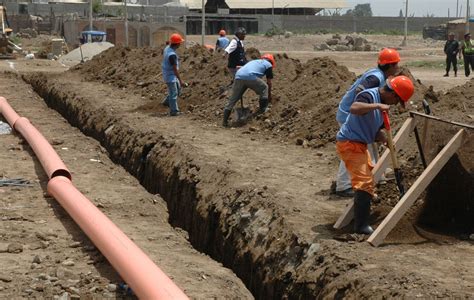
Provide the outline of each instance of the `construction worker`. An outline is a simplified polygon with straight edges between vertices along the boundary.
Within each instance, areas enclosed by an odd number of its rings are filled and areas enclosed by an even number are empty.
[[[243,42],[246,35],[246,30],[242,27],[238,27],[235,33],[235,37],[230,41],[229,45],[225,48],[225,52],[224,56],[228,56],[228,68],[233,78],[235,76],[237,69],[243,66],[247,63]]]
[[[219,49],[226,49],[230,42],[228,38],[226,36],[226,31],[222,29],[222,30],[219,31],[219,37],[217,40],[215,48],[216,52]]]
[[[410,99],[414,92],[414,86],[411,80],[405,76],[397,76],[386,79],[386,84],[382,87],[378,87],[364,90],[357,94],[350,108],[350,112],[345,122],[341,127],[336,137],[336,145],[339,156],[344,162],[350,174],[354,193],[354,229],[355,233],[370,234],[374,231],[369,225],[370,207],[372,199],[375,193],[375,186],[372,171],[373,165],[371,162],[367,146],[377,141],[386,142],[386,137],[382,131],[383,123],[382,111],[389,111],[390,105],[394,105],[398,103],[404,107],[406,102]]]
[[[446,72],[444,76],[445,77],[449,77],[449,73],[451,65],[452,64],[454,72],[454,76],[457,77],[457,57],[459,50],[459,45],[458,41],[454,39],[455,35],[453,32],[449,32],[448,39],[444,47],[444,52],[446,55]]]
[[[379,52],[378,61],[378,66],[367,71],[359,77],[345,94],[339,104],[338,110],[336,115],[336,119],[341,127],[345,122],[348,116],[350,108],[355,99],[356,95],[363,90],[378,87],[383,87],[387,78],[393,76],[399,72],[400,55],[395,49],[385,48]],[[335,184],[335,187],[333,184],[333,192],[339,196],[346,197],[353,197],[354,195],[349,174],[342,160],[341,159]],[[373,162],[375,163],[376,152],[375,145],[374,145],[369,148]]]
[[[167,85],[168,89],[168,93],[167,97],[163,100],[162,104],[169,107],[170,111],[170,116],[178,116],[180,113],[178,106],[177,99],[180,94],[181,88],[182,87],[187,85],[182,80],[179,73],[179,57],[176,51],[184,41],[183,37],[179,34],[175,33],[170,36],[169,45],[164,49],[163,54],[162,69],[162,73],[164,80]]]
[[[470,74],[472,69],[474,72],[474,48],[472,43],[470,39],[470,33],[466,33],[464,36],[464,40],[462,44],[461,45],[461,50],[459,56],[460,59],[461,57],[461,53],[464,59],[465,76],[468,77]]]
[[[228,120],[235,103],[244,96],[243,95],[248,88],[252,89],[259,97],[259,110],[257,113],[261,114],[266,112],[268,107],[269,102],[271,99],[271,91],[273,75],[273,69],[276,65],[275,60],[272,54],[263,54],[260,59],[253,60],[241,67],[236,73],[234,82],[232,86],[232,92],[227,104],[224,109],[223,118],[223,127],[229,127]],[[266,82],[262,80],[262,76],[266,76]]]

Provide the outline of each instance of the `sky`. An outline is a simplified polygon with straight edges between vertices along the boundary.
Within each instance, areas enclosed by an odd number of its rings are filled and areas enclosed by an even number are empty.
[[[438,17],[448,17],[448,7],[450,16],[451,17],[456,17],[456,6],[458,1],[460,10],[462,5],[462,17],[465,17],[467,0],[408,0],[409,5],[408,9],[409,11],[408,15],[416,14],[414,16],[424,16],[433,14]],[[405,12],[405,0],[346,0],[349,6],[353,7],[358,4],[370,3],[372,10],[374,16],[398,16],[401,8]],[[474,12],[474,0],[470,0],[471,12]]]

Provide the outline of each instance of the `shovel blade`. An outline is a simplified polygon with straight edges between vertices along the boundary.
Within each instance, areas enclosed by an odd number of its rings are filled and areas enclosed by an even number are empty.
[[[242,124],[252,117],[252,113],[250,109],[245,107],[243,108],[237,108],[235,109],[235,113],[234,120],[235,118],[235,123],[240,124]]]

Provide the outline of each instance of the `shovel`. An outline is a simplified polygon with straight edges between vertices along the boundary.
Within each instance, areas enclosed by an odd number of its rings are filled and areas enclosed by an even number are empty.
[[[235,111],[235,122],[241,124],[246,122],[252,114],[250,108],[246,107],[244,107],[243,102],[243,98],[240,98],[240,103],[241,103],[240,107],[236,108]]]
[[[400,198],[401,196],[402,198],[405,193],[405,189],[403,185],[403,175],[399,165],[395,150],[395,146],[394,146],[392,134],[390,126],[390,121],[388,115],[389,114],[385,111],[382,112],[383,116],[383,119],[387,135],[388,146],[390,150],[391,158],[393,166],[397,186],[400,192]]]

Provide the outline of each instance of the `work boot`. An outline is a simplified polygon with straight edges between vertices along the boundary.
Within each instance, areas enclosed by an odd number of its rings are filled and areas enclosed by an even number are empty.
[[[443,77],[449,77],[449,73],[447,71],[446,74],[443,75]]]
[[[259,100],[259,111],[258,109],[257,114],[262,114],[268,111],[268,99],[264,99],[264,98]]]
[[[369,193],[361,190],[356,190],[354,198],[354,229],[355,233],[365,234],[369,235],[369,234],[373,233],[373,230],[369,224],[370,208],[372,197]]]
[[[229,119],[231,112],[231,110],[224,109],[223,116],[223,126],[225,127],[229,127],[228,119]]]
[[[457,77],[457,70],[455,70],[454,73],[454,77]]]
[[[355,196],[354,192],[352,188],[348,188],[348,189],[340,191],[335,191],[335,194],[338,196],[342,197],[351,198]]]

